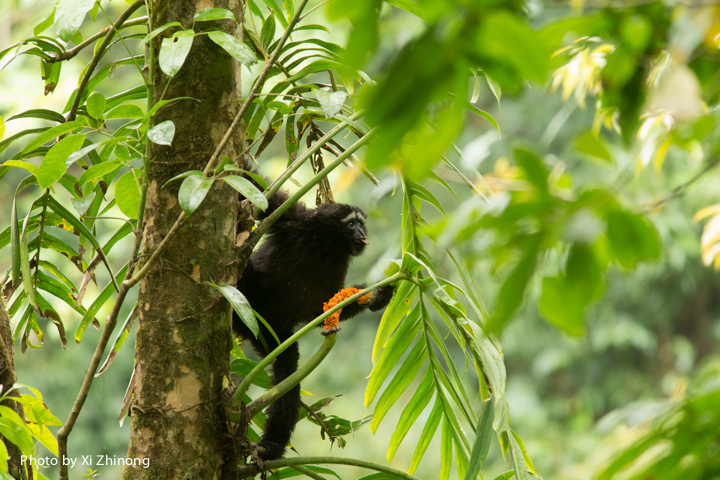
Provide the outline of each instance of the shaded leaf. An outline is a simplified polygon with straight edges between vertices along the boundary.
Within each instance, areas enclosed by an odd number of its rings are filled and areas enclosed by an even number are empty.
[[[173,34],[173,37],[163,39],[158,59],[161,70],[167,75],[171,77],[175,76],[182,66],[192,46],[195,33],[193,30],[182,30]]]
[[[182,208],[189,217],[192,213],[197,209],[204,199],[215,179],[202,176],[204,175],[193,174],[185,178],[180,187],[178,194],[178,200]]]
[[[259,327],[251,306],[243,294],[232,285],[217,285],[213,283],[208,284],[219,291],[228,301],[237,315],[241,318],[244,323],[256,337],[259,333]]]
[[[246,45],[235,37],[219,31],[211,31],[208,35],[210,39],[226,51],[230,55],[241,63],[247,66],[251,66],[257,63],[257,58],[251,48]]]
[[[268,200],[259,189],[246,179],[235,175],[229,175],[221,177],[222,180],[236,190],[254,205],[264,211],[268,208]]]

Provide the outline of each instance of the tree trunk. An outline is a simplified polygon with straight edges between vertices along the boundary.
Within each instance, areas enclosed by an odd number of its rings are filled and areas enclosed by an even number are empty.
[[[10,318],[8,314],[2,292],[0,292],[0,383],[1,393],[3,394],[11,389],[17,381],[16,373],[14,367],[12,335],[10,324]],[[3,441],[8,452],[8,472],[14,478],[21,478],[21,474],[20,449],[14,444],[0,435],[0,441]],[[1,404],[17,412],[23,419],[24,417],[22,405],[8,398]],[[12,391],[9,396],[12,397],[19,397],[18,391]]]
[[[228,374],[228,362],[231,343],[231,324],[228,305],[215,290],[201,283],[235,284],[237,277],[235,254],[236,227],[239,205],[237,192],[220,182],[216,182],[199,208],[184,221],[166,252],[139,286],[138,310],[139,314],[135,362],[135,396],[131,407],[132,427],[128,458],[150,461],[147,469],[141,464],[125,467],[123,479],[220,478],[235,470],[234,446],[227,430],[221,396],[224,380]],[[149,158],[147,197],[144,216],[144,254],[152,253],[181,213],[177,195],[181,180],[162,186],[173,176],[191,170],[203,170],[237,112],[240,87],[239,65],[205,35],[194,37],[193,46],[179,73],[172,80],[163,98],[191,97],[196,100],[182,100],[160,110],[153,124],[169,120],[174,121],[176,132],[171,146],[152,145]],[[230,0],[153,0],[151,12],[154,28],[177,20],[187,29],[193,24],[193,14],[208,7],[229,8],[242,22],[242,3]],[[168,81],[156,62],[154,69],[154,102],[159,101]],[[242,138],[238,132],[220,155],[238,159],[242,152]],[[220,27],[232,35],[237,25],[225,19],[215,25],[205,21],[195,28]],[[162,40],[157,37],[154,48],[158,51]]]

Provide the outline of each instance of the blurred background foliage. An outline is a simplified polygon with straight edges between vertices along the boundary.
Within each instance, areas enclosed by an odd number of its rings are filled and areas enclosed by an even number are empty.
[[[381,133],[367,151],[366,164],[380,180],[378,188],[339,169],[329,177],[337,201],[357,204],[370,213],[371,247],[354,265],[348,282],[380,279],[388,258],[399,258],[401,195],[392,195],[399,178],[382,166],[391,165],[412,180],[431,174],[452,187],[460,201],[441,185],[425,185],[439,199],[448,216],[424,206],[424,233],[435,245],[428,247],[440,270],[455,271],[442,249],[448,245],[465,257],[490,308],[488,323],[499,331],[507,370],[510,413],[514,430],[521,435],[539,473],[547,478],[668,478],[712,479],[720,475],[719,365],[720,315],[719,287],[720,229],[717,104],[720,97],[720,7],[686,2],[527,1],[397,1],[333,2],[312,12],[309,22],[332,25],[326,39],[348,46],[341,60],[348,69],[361,68],[373,79],[356,92],[358,105],[368,109],[367,122]],[[303,390],[344,393],[327,411],[355,420],[367,414],[362,402],[377,322],[370,316],[343,331],[354,339],[331,353],[331,358],[303,384]],[[46,341],[47,346],[15,357],[20,380],[40,389],[52,413],[64,419],[78,386],[69,384],[63,371],[83,370],[91,351],[87,342],[62,352],[58,342]],[[103,420],[82,422],[70,442],[78,452],[124,455],[130,429],[113,427],[127,380],[102,376],[84,415]],[[59,82],[57,90],[45,98],[36,60],[23,56],[0,75],[0,117],[39,106],[60,110],[74,88],[74,81]],[[0,21],[0,50],[29,35],[35,15],[46,3],[29,0],[2,0],[5,14]],[[392,410],[373,438],[367,427],[348,438],[347,455],[382,462],[400,411]],[[318,428],[303,421],[293,439],[302,455],[325,454],[329,445],[318,441]],[[288,161],[283,140],[268,144],[261,163],[264,174],[274,179]],[[415,475],[434,479],[441,468],[436,438]],[[494,444],[482,473],[489,479],[504,472],[506,462]],[[407,441],[394,455],[393,467],[408,469],[415,445]],[[126,90],[135,82],[120,68],[109,76],[113,89]],[[5,192],[0,198],[3,225],[8,224],[13,196]],[[8,122],[4,138],[33,124],[29,119]],[[114,366],[130,375],[132,360],[128,347]],[[62,75],[74,80],[79,63],[64,65]],[[319,338],[303,338],[303,352],[312,351]],[[106,9],[117,16],[123,6],[114,1]],[[7,247],[0,258],[2,270],[10,264]],[[444,153],[460,170],[436,160]],[[420,436],[423,416],[408,435]],[[12,158],[11,150],[0,153],[0,161]],[[462,352],[452,351],[462,366]]]

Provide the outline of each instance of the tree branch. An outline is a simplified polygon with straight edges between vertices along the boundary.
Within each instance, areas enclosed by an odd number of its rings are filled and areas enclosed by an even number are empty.
[[[397,478],[407,480],[419,480],[418,478],[405,472],[371,462],[357,459],[342,457],[329,457],[319,456],[317,457],[307,457],[285,458],[264,462],[265,469],[268,470],[287,466],[292,467],[299,465],[304,466],[310,464],[318,465],[325,464],[345,465],[356,466],[384,473]],[[238,467],[237,471],[239,479],[246,478],[255,475],[262,470],[256,465],[243,465]]]
[[[329,353],[333,347],[336,341],[336,332],[325,336],[324,342],[313,356],[306,363],[301,366],[292,374],[284,380],[270,389],[260,397],[252,402],[246,407],[248,412],[248,419],[252,417],[282,396],[304,380],[324,359]]]
[[[74,57],[78,54],[85,48],[112,31],[112,26],[107,26],[100,30],[100,31],[73,48],[65,51],[61,53],[56,57],[48,61],[48,63],[55,63],[55,62],[68,60]],[[118,29],[124,29],[129,27],[141,25],[145,24],[148,20],[148,16],[142,16],[131,20],[121,25]]]

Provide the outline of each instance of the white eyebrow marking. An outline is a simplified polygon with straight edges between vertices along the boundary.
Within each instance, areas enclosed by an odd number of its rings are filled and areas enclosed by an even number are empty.
[[[347,223],[351,221],[358,221],[358,214],[355,210],[341,220],[342,223]]]

